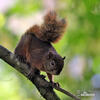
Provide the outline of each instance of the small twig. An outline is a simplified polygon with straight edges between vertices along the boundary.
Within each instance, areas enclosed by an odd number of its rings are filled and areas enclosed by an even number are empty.
[[[65,94],[66,95],[70,96],[71,97],[75,100],[82,100],[71,93],[67,91],[60,87],[53,85],[52,86],[52,87],[61,92]]]

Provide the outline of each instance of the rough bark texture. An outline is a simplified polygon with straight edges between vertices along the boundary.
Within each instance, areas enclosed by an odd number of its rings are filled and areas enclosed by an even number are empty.
[[[10,65],[12,66],[10,67],[12,67],[21,73],[29,79],[36,87],[40,93],[42,97],[43,97],[47,100],[60,100],[60,99],[56,94],[53,89],[54,88],[59,91],[71,97],[75,100],[80,100],[80,99],[71,93],[63,89],[52,84],[45,80],[43,75],[41,75],[38,73],[39,74],[33,73],[33,74],[31,78],[31,80],[29,74],[31,72],[31,68],[27,65],[23,63],[20,62],[16,57],[16,55],[15,55],[8,50],[2,46],[0,44],[0,58]]]
[[[0,58],[10,65],[12,66],[10,67],[12,67],[21,73],[28,78],[36,87],[42,96],[47,100],[60,100],[60,99],[53,90],[53,89],[49,82],[48,82],[44,79],[42,75],[38,74],[39,75],[35,74],[37,75],[33,76],[31,80],[29,78],[28,75],[31,69],[30,67],[25,64],[22,63],[18,61],[18,60],[15,55],[2,46],[0,46]]]

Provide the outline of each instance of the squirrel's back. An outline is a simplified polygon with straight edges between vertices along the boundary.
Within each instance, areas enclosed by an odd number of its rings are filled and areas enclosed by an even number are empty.
[[[15,54],[18,56],[22,59],[24,58],[25,60],[25,62],[27,62],[33,67],[35,67],[40,70],[44,70],[46,72],[51,74],[58,75],[61,71],[63,67],[64,63],[64,58],[61,57],[56,51],[53,47],[51,43],[51,42],[55,42],[59,40],[63,34],[66,27],[66,21],[63,19],[58,19],[56,14],[53,10],[52,12],[48,12],[44,18],[44,22],[41,26],[35,25],[31,27],[31,28],[27,30],[25,34],[21,37],[21,39],[18,44],[16,48],[15,49]]]

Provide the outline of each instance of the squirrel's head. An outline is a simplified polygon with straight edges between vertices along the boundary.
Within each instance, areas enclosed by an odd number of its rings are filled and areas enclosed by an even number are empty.
[[[43,65],[46,72],[50,74],[57,75],[59,75],[62,70],[62,69],[64,65],[64,61],[65,57],[63,59],[60,55],[56,54],[55,54],[51,52],[49,52],[46,57],[46,59],[44,65]]]

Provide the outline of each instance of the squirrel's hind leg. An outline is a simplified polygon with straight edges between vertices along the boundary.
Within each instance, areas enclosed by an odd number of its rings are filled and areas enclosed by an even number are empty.
[[[30,80],[37,74],[40,74],[40,71],[36,68],[31,67],[30,71],[27,76]]]

